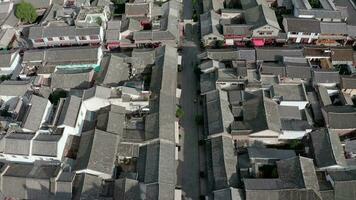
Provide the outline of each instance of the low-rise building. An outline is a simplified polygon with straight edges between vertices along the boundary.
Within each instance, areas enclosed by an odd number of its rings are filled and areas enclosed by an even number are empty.
[[[31,26],[29,32],[29,36],[27,37],[31,40],[32,44],[35,48],[40,47],[64,46],[81,45],[95,44],[99,44],[103,41],[104,37],[104,32],[102,27],[87,27],[65,26]]]

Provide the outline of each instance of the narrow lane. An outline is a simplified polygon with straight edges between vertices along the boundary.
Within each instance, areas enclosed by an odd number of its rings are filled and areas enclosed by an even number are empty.
[[[199,199],[200,192],[199,173],[199,149],[198,144],[199,136],[198,129],[195,122],[195,117],[197,113],[199,104],[193,102],[196,97],[197,85],[197,80],[194,71],[195,64],[197,63],[197,56],[198,50],[195,43],[190,39],[196,37],[191,25],[188,24],[185,31],[187,40],[184,43],[182,58],[182,85],[182,92],[180,102],[184,112],[184,115],[181,121],[181,126],[184,133],[182,134],[183,144],[182,148],[183,152],[182,176],[182,187],[184,199],[190,199],[194,200]]]

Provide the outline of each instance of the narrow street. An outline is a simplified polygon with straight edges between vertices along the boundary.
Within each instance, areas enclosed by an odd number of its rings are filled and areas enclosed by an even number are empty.
[[[199,103],[194,103],[194,100],[197,96],[197,80],[194,72],[194,68],[197,62],[198,49],[196,43],[193,38],[197,38],[197,31],[193,30],[193,26],[187,23],[185,31],[185,38],[189,38],[184,42],[182,57],[182,67],[181,82],[182,92],[180,102],[184,112],[183,118],[181,122],[181,128],[183,132],[182,137],[183,144],[182,147],[182,158],[183,162],[182,167],[182,181],[183,199],[192,200],[199,199],[200,192],[199,171],[199,148],[198,144],[199,136],[199,131],[195,121],[195,117],[198,113],[199,109]]]

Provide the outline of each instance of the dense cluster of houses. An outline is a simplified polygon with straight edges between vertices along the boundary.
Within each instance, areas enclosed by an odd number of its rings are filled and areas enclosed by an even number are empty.
[[[206,165],[201,175],[207,180],[206,196],[217,200],[302,199],[308,200],[355,199],[356,180],[355,149],[356,116],[355,101],[356,78],[355,73],[356,54],[354,50],[356,28],[356,7],[354,1],[344,0],[277,0],[202,0],[204,12],[200,16],[200,26],[201,46],[206,48],[198,55],[199,63],[194,67],[199,83],[200,104],[203,108],[203,138],[198,143],[205,151]]]
[[[354,19],[356,15],[355,5],[353,1],[336,0],[318,0],[311,3],[307,0],[285,0],[281,1],[259,0],[221,1],[213,0],[203,0],[205,14],[204,12],[200,17],[201,23],[201,38],[204,45],[214,46],[219,45],[234,46],[256,46],[290,44],[298,43],[305,44],[312,44],[332,46],[342,46],[348,44],[354,44],[356,23]],[[314,2],[319,2],[315,6]]]
[[[215,199],[243,199],[252,200],[265,198],[274,199],[354,199],[355,166],[354,149],[354,136],[356,128],[356,117],[355,100],[356,78],[353,74],[355,69],[354,60],[355,54],[351,47],[315,47],[294,48],[282,47],[209,49],[198,55],[201,61],[197,68],[199,69],[201,102],[204,110],[204,143],[207,159],[207,178],[210,184],[209,193]]]
[[[33,24],[22,23],[16,16],[16,7],[21,0],[0,0],[0,199],[44,199],[171,200],[183,200],[188,193],[182,187],[182,178],[188,174],[182,171],[182,134],[197,134],[198,160],[199,171],[195,171],[201,188],[195,188],[201,199],[228,200],[351,200],[356,199],[356,97],[356,54],[354,50],[356,33],[356,6],[353,0],[207,0],[192,2],[196,16],[200,3],[203,11],[197,23],[190,19],[183,22],[183,2],[178,0],[163,1],[131,0],[118,4],[108,0],[27,0],[34,8],[38,16]],[[198,91],[193,94],[192,108],[198,107],[195,119],[196,132],[188,133],[180,127],[182,107],[178,106],[181,92],[181,75],[188,66],[197,78]],[[202,49],[194,60],[184,54],[185,43],[189,49]],[[189,41],[184,43],[183,30],[185,22],[191,27]],[[194,34],[201,38],[201,44],[194,44]],[[178,51],[183,46],[184,66]],[[195,152],[183,152],[184,156]]]
[[[181,2],[173,0],[168,2],[135,1],[125,4],[125,14],[114,17],[114,3],[106,0],[91,1],[83,0],[32,0],[28,1],[34,6],[39,17],[35,23],[30,25],[21,23],[14,15],[16,5],[22,1],[0,1],[0,49],[0,125],[0,199],[34,199],[38,200],[59,199],[180,199],[181,192],[177,185],[177,175],[178,153],[180,142],[176,113],[178,96],[177,89],[178,58],[177,47],[179,43]],[[122,52],[109,52],[119,47],[131,47]]]

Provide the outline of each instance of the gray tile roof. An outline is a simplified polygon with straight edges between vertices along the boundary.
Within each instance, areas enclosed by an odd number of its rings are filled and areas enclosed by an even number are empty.
[[[97,128],[120,136],[122,137],[123,135],[123,131],[125,124],[125,113],[126,111],[124,107],[119,106],[115,105],[111,105],[110,107],[110,111],[106,111],[106,108],[103,108],[104,112],[105,113],[98,114],[97,119]]]
[[[114,162],[116,158],[116,152],[118,141],[118,136],[114,134],[96,129],[95,130],[82,133],[81,139],[79,147],[76,165],[76,170],[84,169],[88,169],[109,175],[110,177],[113,172]]]
[[[222,37],[221,36],[221,28],[219,22],[220,18],[219,14],[216,13],[212,10],[210,11],[200,15],[201,27],[200,25],[201,33],[201,37],[211,34]]]
[[[347,140],[345,143],[345,151],[348,152],[356,152],[356,140]]]
[[[341,76],[340,81],[340,87],[343,89],[356,89],[356,76],[351,75],[347,76],[349,75],[343,75],[345,76]]]
[[[177,75],[178,55],[176,49],[168,46],[165,46],[158,49],[157,50],[155,65],[152,69],[152,76],[150,85],[150,89],[157,98],[150,102],[150,107],[154,108],[155,104],[157,109],[153,109],[152,113],[158,112],[158,129],[156,129],[156,133],[153,134],[153,138],[157,138],[164,139],[171,141],[175,141],[174,130],[175,130],[174,125],[176,118],[175,114],[176,110],[176,83]]]
[[[309,158],[299,156],[297,157],[290,158],[283,160],[277,161],[277,163],[278,175],[280,179],[286,182],[289,182],[296,185],[299,188],[313,189],[316,192],[320,191],[319,190],[318,180],[314,166],[313,160]]]
[[[279,108],[278,108],[281,118],[286,119],[296,119],[301,120],[302,118],[302,113],[299,109],[298,106],[287,106],[279,105]]]
[[[43,63],[45,58],[44,56],[46,51],[45,51],[41,49],[39,50],[29,50],[24,52],[23,58],[23,62],[26,63],[38,61],[42,62],[43,60]]]
[[[234,49],[208,49],[207,52],[207,57],[210,59],[220,61],[234,60],[238,60],[239,54],[240,53],[236,50]]]
[[[328,129],[322,129],[311,132],[310,134],[311,149],[317,166],[321,168],[323,167],[327,167],[335,165],[339,165],[343,166],[347,164],[346,163],[342,146],[338,135],[337,134],[327,130]]]
[[[5,143],[4,149],[4,153],[8,154],[25,155],[29,155],[30,153],[30,145],[32,138],[33,140],[34,134],[32,133],[11,133],[3,138],[3,139]]]
[[[30,50],[24,52],[24,62],[28,62],[36,60],[42,60],[43,63],[50,65],[55,65],[78,64],[96,64],[98,60],[98,54],[99,48],[85,47],[68,47],[64,48],[56,48],[36,50]]]
[[[282,97],[282,100],[287,101],[306,101],[306,93],[303,84],[279,84],[273,86],[273,91],[274,97]]]
[[[138,70],[142,70],[149,65],[151,65],[155,63],[155,50],[153,49],[134,49],[133,48],[130,62],[132,65],[132,66]]]
[[[49,102],[48,99],[43,98],[35,95],[32,95],[31,98],[27,112],[27,113],[22,125],[23,128],[28,129],[32,131],[36,131],[39,129],[46,110],[46,106]]]
[[[209,73],[204,73],[200,75],[200,90],[202,95],[203,95],[209,92],[216,90],[216,83],[217,77],[216,79],[216,74],[215,72],[211,72]]]
[[[351,169],[339,170],[335,170],[329,169],[331,170],[327,170],[328,175],[329,174],[333,181],[355,181],[356,179],[356,171]]]
[[[239,50],[238,48],[238,58],[239,60],[252,61],[254,62],[256,59],[256,54],[255,49],[244,48],[240,48]]]
[[[264,61],[277,61],[282,60],[282,58],[286,56],[291,57],[303,57],[303,49],[291,48],[287,48],[271,47],[267,47],[265,48],[256,48],[256,54],[257,60]]]
[[[118,156],[127,157],[138,157],[139,155],[139,144],[131,143],[127,143],[121,142],[123,143],[119,143],[117,152],[118,154]]]
[[[221,136],[214,137],[209,140],[209,148],[211,151],[211,166],[214,183],[214,190],[223,189],[229,187],[236,187],[238,182],[237,165],[237,157],[234,153],[233,141],[232,141],[231,137],[225,136],[223,135]]]
[[[83,100],[85,100],[89,99],[93,97],[96,97],[106,99],[110,98],[111,96],[112,91],[111,88],[104,87],[102,86],[97,85],[89,89],[85,90],[84,89],[83,96]]]
[[[107,29],[105,33],[106,42],[114,42],[119,41],[120,37],[121,24],[121,20],[111,20],[107,22]]]
[[[9,53],[1,53],[0,56],[0,70],[1,72],[1,68],[6,68],[10,67],[10,66],[12,62],[11,62],[13,58],[11,57],[15,54]]]
[[[229,24],[221,26],[223,27],[222,31],[223,35],[232,35],[236,36],[237,35],[246,36],[250,36],[252,33],[250,29],[251,29],[252,25],[240,24]]]
[[[210,135],[224,132],[225,128],[223,122],[221,106],[220,101],[220,95],[218,90],[214,90],[206,94],[205,97],[206,115],[208,132],[206,132]]]
[[[32,146],[32,154],[35,155],[43,156],[56,157],[59,152],[57,150],[57,146],[59,141],[62,136],[63,135],[51,134],[39,134],[34,138]]]
[[[96,63],[98,59],[98,54],[99,48],[83,47],[76,47],[70,48],[66,47],[68,48],[54,48],[47,50],[45,50],[45,58],[46,62],[53,63],[57,63],[57,62],[61,63],[65,62],[76,63],[88,63],[86,62],[92,63]]]
[[[74,193],[73,199],[98,200],[104,198],[105,197],[100,197],[103,187],[103,181],[100,177],[93,175],[85,173],[81,174],[77,174],[76,176],[76,180],[78,180],[78,184],[73,191]]]
[[[279,179],[270,179],[254,178],[256,179],[248,178],[250,179],[245,179],[243,180],[245,188],[246,191],[253,190],[273,190],[290,189],[295,188],[295,184],[283,181]]]
[[[12,29],[10,29],[0,30],[0,48],[8,48],[9,44],[12,43],[12,39],[13,40],[15,36],[16,38],[15,32],[16,34],[15,29],[10,28]]]
[[[51,165],[29,164],[10,164],[9,168],[5,171],[1,179],[7,183],[3,184],[1,190],[6,196],[15,198],[20,199],[49,199],[53,198],[50,188],[50,179],[55,178],[58,173],[58,165]]]
[[[323,86],[318,86],[318,90],[317,91],[320,98],[320,103],[324,106],[330,105],[332,104],[330,96],[328,93],[327,88]]]
[[[175,150],[175,144],[164,140],[159,140],[157,141],[151,142],[144,146],[145,147],[140,147],[140,158],[145,160],[143,167],[144,167],[144,173],[139,171],[139,177],[143,177],[143,181],[148,184],[149,183],[157,183],[175,185],[176,181],[176,173]],[[143,150],[145,155],[141,154]]]
[[[15,9],[12,9],[8,15],[3,16],[4,17],[6,18],[1,25],[1,26],[5,27],[10,26],[8,27],[13,27],[15,28],[17,24],[18,24],[20,20],[15,16]],[[2,22],[1,20],[0,22]]]
[[[51,88],[56,88],[69,89],[73,88],[84,89],[89,88],[91,84],[91,78],[93,71],[92,69],[83,69],[85,70],[79,69],[81,70],[58,70],[53,73],[51,79]]]
[[[77,121],[77,117],[79,113],[79,111],[81,104],[81,98],[72,95],[67,98],[66,99],[62,110],[60,116],[59,120],[57,123],[60,125],[66,125],[71,127],[75,127],[76,121]]]
[[[265,25],[269,25],[277,29],[280,29],[275,12],[270,8],[268,6],[262,5],[258,5],[260,6],[253,7],[245,10],[245,19],[246,23],[254,26],[254,28],[258,28],[263,26]]]
[[[283,21],[285,32],[294,32],[313,33],[319,33],[321,32],[320,27],[320,21],[316,19],[302,18],[287,17],[283,19]]]
[[[354,190],[356,186],[356,174],[355,170],[342,170],[336,171],[338,170],[333,171],[332,170],[328,171],[328,174],[334,182],[335,183],[334,188],[334,198],[337,199],[355,199],[356,197]]]
[[[177,42],[180,40],[179,29],[178,25],[179,26],[178,22],[180,18],[180,13],[182,8],[182,4],[175,0],[173,0],[163,4],[161,7],[162,11],[162,13],[160,21],[160,28],[159,30],[151,31],[142,31],[134,32],[133,34],[133,38],[136,42],[140,43],[140,40],[147,41],[158,42],[173,41]]]
[[[306,131],[308,129],[312,129],[312,127],[309,123],[309,122],[305,120],[295,119],[281,119],[281,129],[287,131],[287,130],[292,131]]]
[[[136,20],[132,18],[128,18],[124,17],[121,21],[121,24],[120,31],[123,32],[127,30],[132,31],[135,33],[136,31],[140,31],[144,29],[143,28],[138,20]]]
[[[277,104],[268,99],[267,101],[262,97],[264,93],[260,90],[250,92],[244,92],[244,99],[242,104],[243,120],[241,123],[237,123],[236,126],[231,125],[231,129],[235,131],[245,130],[248,129],[249,131],[256,132],[269,129],[267,128],[273,128],[280,129],[278,113],[276,109]],[[268,120],[266,114],[266,109],[270,111]]]
[[[284,57],[284,63],[286,67],[286,73],[288,77],[293,78],[310,79],[312,76],[310,63],[304,58],[302,58]]]
[[[129,66],[128,64],[124,62],[124,57],[123,57],[119,55],[111,54],[109,63],[107,67],[106,73],[105,75],[102,83],[106,85],[116,85],[120,83],[129,79]]]
[[[286,77],[286,69],[284,64],[272,62],[265,62],[261,64],[260,69],[261,74],[278,75],[282,77]]]
[[[12,6],[12,2],[1,2],[0,7],[0,13],[4,13],[7,14],[11,7]]]
[[[348,105],[342,106],[337,106],[329,105],[322,108],[322,111],[325,112],[325,121],[329,128],[334,129],[355,129],[356,127],[356,109],[352,106]],[[349,120],[344,120],[347,119]]]
[[[116,179],[115,182],[114,199],[127,200],[136,200],[143,199],[142,197],[140,198],[142,192],[139,190],[141,189],[138,181],[136,180],[126,178]]]
[[[339,23],[325,22],[321,22],[320,25],[321,34],[340,34],[342,35],[347,34],[347,28],[346,23]]]
[[[313,71],[313,82],[316,83],[339,83],[340,81],[340,76],[338,72],[338,71],[314,70]]]
[[[254,7],[261,5],[263,5],[268,6],[267,2],[264,0],[244,0],[246,1],[241,1],[241,3],[242,9],[246,10],[246,9]]]
[[[277,160],[281,160],[291,158],[296,156],[296,154],[294,150],[288,150],[269,148],[250,147],[247,149],[250,160],[251,159],[260,159]]]
[[[175,192],[174,188],[175,186],[170,184],[156,183],[152,183],[150,184],[146,184],[146,197],[144,197],[148,200],[174,200],[175,196]]]
[[[263,179],[259,178],[255,179],[244,179],[244,183],[246,192],[246,199],[288,199],[293,200],[302,199],[317,200],[321,200],[319,190],[318,182],[316,174],[314,167],[313,161],[310,159],[302,157],[294,157],[286,160],[277,161],[277,166],[279,178],[275,179]]]
[[[237,189],[237,188],[230,187],[230,188],[219,190],[213,191],[214,199],[217,200],[242,200],[244,199],[243,192],[241,189]]]
[[[274,100],[264,97],[263,99],[263,103],[265,111],[266,120],[268,128],[269,129],[278,132],[281,130],[281,123],[280,114],[278,109],[278,105]],[[246,111],[248,111],[247,109]]]
[[[55,191],[55,198],[58,199],[71,199],[72,197],[72,191],[75,174],[74,172],[62,171],[56,181],[55,186],[56,187],[54,193]]]
[[[125,15],[127,15],[129,17],[144,17],[148,15],[149,15],[150,11],[150,3],[146,3],[146,2],[144,3],[125,3]]]
[[[345,48],[331,48],[332,53],[331,54],[331,60],[334,62],[350,62],[352,63],[354,59],[353,58],[353,52],[354,52],[352,48],[347,47]]]
[[[65,26],[33,26],[29,28],[29,34],[28,38],[31,39],[45,38],[54,37],[62,37],[60,36],[67,37],[83,36],[92,35],[99,35],[100,33],[100,27],[85,27]]]
[[[28,81],[17,81],[10,80],[0,83],[0,96],[23,96],[30,88],[30,82]]]

